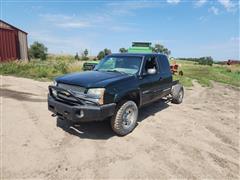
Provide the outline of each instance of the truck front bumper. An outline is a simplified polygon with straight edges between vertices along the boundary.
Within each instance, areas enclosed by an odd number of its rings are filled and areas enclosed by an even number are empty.
[[[98,121],[106,119],[108,117],[112,116],[114,113],[116,105],[115,103],[98,106],[99,105],[86,105],[88,104],[80,105],[69,105],[58,101],[49,95],[48,96],[48,109],[56,115],[62,118],[75,122],[83,122]]]

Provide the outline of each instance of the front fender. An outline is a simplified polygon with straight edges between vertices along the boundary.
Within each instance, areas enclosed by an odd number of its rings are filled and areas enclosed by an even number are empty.
[[[114,102],[114,103],[118,103],[122,100],[130,99],[138,102],[136,103],[139,105],[141,105],[142,104],[141,93],[139,88],[135,89],[129,89],[125,91],[122,91],[115,95]]]

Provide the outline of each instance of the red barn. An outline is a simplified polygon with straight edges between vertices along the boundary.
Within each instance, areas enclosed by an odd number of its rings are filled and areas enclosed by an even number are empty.
[[[0,62],[12,60],[28,60],[28,50],[27,37],[27,33],[1,20],[0,21]]]

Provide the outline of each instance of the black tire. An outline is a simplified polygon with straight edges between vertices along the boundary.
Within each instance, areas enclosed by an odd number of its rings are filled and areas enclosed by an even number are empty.
[[[184,94],[184,90],[182,85],[180,84],[176,84],[178,85],[174,85],[172,88],[172,92],[171,90],[172,99],[171,102],[175,104],[181,104],[183,100]]]
[[[117,109],[116,110],[115,115],[112,117],[111,122],[111,126],[113,131],[117,134],[121,136],[123,136],[129,134],[135,127],[137,123],[138,115],[138,108],[135,102],[131,101],[125,101],[121,103],[120,103]]]

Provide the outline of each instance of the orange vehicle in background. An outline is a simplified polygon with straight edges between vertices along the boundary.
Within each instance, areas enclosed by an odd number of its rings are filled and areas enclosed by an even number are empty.
[[[176,63],[176,60],[175,62],[174,60],[172,65],[170,65],[170,67],[172,74],[177,74],[178,72],[178,75],[183,76],[183,72],[181,69],[179,72],[179,67],[181,67],[181,65]]]

